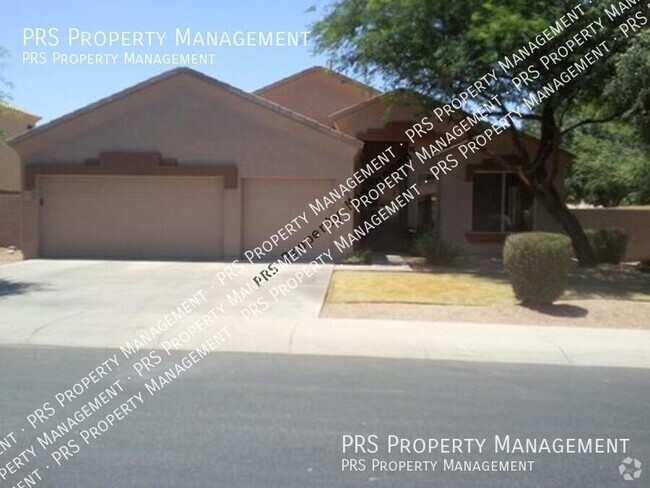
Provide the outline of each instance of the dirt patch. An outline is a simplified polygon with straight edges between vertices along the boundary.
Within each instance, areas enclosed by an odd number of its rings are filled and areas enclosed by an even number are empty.
[[[563,301],[539,310],[534,310],[518,305],[486,306],[473,306],[385,303],[365,303],[325,304],[320,317],[335,318],[430,321],[490,323],[527,325],[551,325],[581,327],[602,327],[644,329],[650,329],[650,302],[636,302],[620,300],[600,300],[589,300]]]
[[[23,256],[21,251],[12,248],[8,248],[0,247],[0,265],[9,263],[23,260]]]

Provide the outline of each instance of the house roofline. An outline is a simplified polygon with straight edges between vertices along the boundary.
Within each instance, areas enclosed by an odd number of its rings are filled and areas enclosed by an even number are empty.
[[[369,99],[343,108],[331,114],[330,117],[333,120],[340,118],[355,112],[362,110],[367,107],[377,103],[392,96],[406,95],[407,94],[415,97],[419,96],[416,92],[404,89],[398,89],[388,92],[381,92],[375,96]]]
[[[49,122],[43,125],[17,135],[7,141],[12,145],[30,139],[49,131],[78,117],[95,111],[109,104],[127,97],[156,84],[183,74],[191,76],[209,84],[223,89],[236,96],[275,112],[343,142],[360,147],[362,143],[355,138],[327,126],[319,122],[252,93],[247,92],[195,70],[185,67],[178,67],[155,76],[82,107]]]
[[[353,113],[357,112],[382,101],[392,96],[398,96],[402,94],[409,95],[416,97],[422,96],[413,90],[403,89],[397,89],[389,92],[382,93],[374,97],[356,104],[346,107],[331,114],[330,115],[331,120],[334,121]],[[561,147],[557,149],[572,159],[575,159],[575,154],[568,150]],[[523,131],[519,131],[521,136],[539,141],[539,138],[533,135]],[[485,122],[480,122],[478,126],[487,128],[488,126],[492,126],[492,124]],[[459,111],[464,117],[468,117],[471,115],[464,111]],[[510,126],[505,132],[509,133],[513,130]]]
[[[314,72],[321,72],[335,76],[358,87],[372,92],[378,95],[382,93],[381,91],[369,85],[365,84],[331,69],[321,66],[314,66],[288,76],[256,90],[253,93],[257,95],[288,83],[305,76]]]

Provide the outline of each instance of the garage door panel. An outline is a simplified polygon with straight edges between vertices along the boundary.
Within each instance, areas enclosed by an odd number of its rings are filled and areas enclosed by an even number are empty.
[[[282,243],[264,258],[266,259],[278,259],[283,252],[291,249],[321,224],[322,218],[314,216],[307,205],[332,190],[334,181],[328,180],[245,179],[242,186],[243,190],[243,245],[244,251],[258,246],[303,211],[307,211],[307,218],[310,222],[304,225],[301,231]],[[329,235],[318,239],[305,258],[313,258],[328,248],[332,241]]]
[[[82,257],[144,259],[218,259],[222,258],[223,181],[218,178],[107,177],[103,176],[93,177],[80,176],[76,177],[47,177],[40,180],[42,203],[40,215],[41,255],[48,257]]]

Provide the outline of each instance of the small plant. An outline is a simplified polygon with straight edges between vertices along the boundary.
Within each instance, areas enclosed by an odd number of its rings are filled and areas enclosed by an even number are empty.
[[[571,241],[567,236],[560,234],[540,232],[528,232],[508,236],[505,243],[503,252],[504,264],[508,272],[515,295],[523,304],[534,306],[551,304],[563,294],[566,288],[569,263],[572,255]]]
[[[601,263],[620,264],[625,255],[628,241],[628,236],[624,229],[610,227],[612,228],[594,229],[586,229],[585,233],[598,262]]]
[[[438,232],[430,231],[416,236],[414,242],[414,248],[417,255],[425,258],[426,263],[433,265],[451,265],[456,263],[461,253],[457,248],[444,241]]]
[[[372,260],[372,251],[369,249],[360,249],[348,253],[344,255],[341,259],[342,264],[354,265],[358,265],[371,264]]]

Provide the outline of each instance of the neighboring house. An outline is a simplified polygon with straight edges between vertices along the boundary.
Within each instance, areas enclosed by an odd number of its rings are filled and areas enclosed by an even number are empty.
[[[6,144],[6,139],[33,128],[40,117],[24,111],[5,103],[0,103],[0,246],[19,245],[20,238],[21,170],[19,157],[15,151]]]
[[[22,249],[26,257],[76,257],[213,260],[239,258],[245,250],[258,246],[305,210],[310,223],[263,258],[276,258],[318,227],[329,213],[314,217],[307,205],[328,192],[389,146],[404,157],[408,146],[404,132],[418,116],[412,107],[394,107],[380,91],[318,66],[299,73],[250,94],[187,68],[174,69],[12,139],[9,144],[19,153],[23,170]],[[552,220],[526,196],[514,174],[506,173],[485,154],[477,154],[438,181],[433,180],[427,169],[437,161],[417,166],[407,185],[418,181],[424,195],[373,232],[363,245],[379,250],[399,250],[408,245],[409,229],[438,227],[446,239],[469,252],[496,252],[508,231],[553,228]],[[515,150],[507,133],[490,143],[490,150],[514,159]],[[352,231],[352,220],[334,234],[317,240],[312,256],[331,246],[332,239]],[[568,153],[557,154],[563,165],[569,162]],[[388,201],[379,201],[368,211],[376,211]],[[537,141],[525,138],[531,148]],[[355,221],[369,217],[365,211]]]

